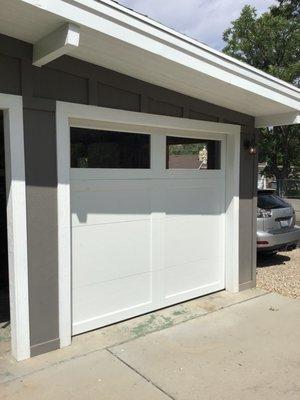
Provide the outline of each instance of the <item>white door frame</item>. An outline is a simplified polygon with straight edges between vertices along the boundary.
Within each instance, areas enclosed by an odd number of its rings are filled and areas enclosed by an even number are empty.
[[[9,276],[10,309],[11,327],[11,346],[13,356],[19,361],[30,357],[29,305],[28,298],[28,274],[27,249],[26,195],[25,174],[24,145],[23,118],[23,112],[22,97],[13,95],[4,94],[0,94],[0,108],[4,113],[4,131],[5,155],[7,210],[7,225]]]
[[[231,124],[201,121],[174,117],[161,116],[143,113],[119,110],[61,102],[56,102],[57,147],[58,199],[58,234],[59,274],[59,324],[60,346],[65,347],[71,343],[72,330],[71,265],[71,227],[70,204],[70,126],[85,126],[86,128],[119,129],[130,131],[147,131],[148,133],[165,132],[172,134],[193,134],[200,133],[209,137],[213,134],[225,134],[227,138],[226,165],[226,174],[225,178],[226,186],[226,204],[225,223],[226,227],[225,252],[226,289],[230,291],[239,291],[239,174],[240,152],[240,126]]]

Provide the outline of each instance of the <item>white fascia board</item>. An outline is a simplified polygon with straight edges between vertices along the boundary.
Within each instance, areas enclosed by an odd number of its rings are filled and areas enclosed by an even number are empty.
[[[67,23],[55,31],[42,38],[38,42],[34,44],[33,49],[33,65],[40,67],[69,52],[69,50],[75,48],[79,46],[80,36],[80,27],[76,25],[71,23]]]
[[[255,120],[255,127],[257,128],[261,128],[269,126],[276,126],[287,125],[300,124],[300,113],[295,112],[295,113],[291,112],[293,113],[287,113],[272,115],[256,117]]]
[[[157,29],[162,31],[181,40],[181,42],[185,42],[205,51],[219,58],[219,61],[227,61],[233,65],[253,72],[288,88],[292,90],[298,90],[295,86],[279,79],[245,63],[212,48],[207,45],[196,40],[188,36],[178,32],[146,16],[128,8],[114,1],[110,0],[72,0],[76,3],[100,10],[101,4],[106,6],[113,10],[118,10],[124,15],[128,15],[135,19],[139,20],[143,23],[156,28],[156,35],[158,34]]]
[[[55,0],[21,0],[24,2],[35,6],[85,27],[102,33],[140,48],[184,66],[198,71],[209,76],[271,100],[288,107],[291,111],[299,109],[300,90],[295,87],[256,69],[214,50],[200,43],[163,26],[145,17],[107,0],[96,1],[92,0]]]

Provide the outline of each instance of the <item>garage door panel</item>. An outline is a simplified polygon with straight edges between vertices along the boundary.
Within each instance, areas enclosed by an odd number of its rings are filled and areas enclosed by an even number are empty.
[[[151,226],[150,221],[136,221],[123,223],[78,227],[73,229],[72,239],[73,245],[73,286],[76,288],[98,282],[104,282],[133,275],[149,272],[151,265]]]
[[[122,279],[117,279],[106,282],[92,284],[76,289],[76,295],[73,302],[73,315],[74,333],[79,333],[89,329],[93,329],[97,327],[102,320],[109,321],[108,317],[117,315],[117,319],[124,318],[125,312],[129,310],[137,309],[151,303],[151,275],[150,272],[133,276],[125,277]],[[101,307],[101,313],[99,313],[99,304]]]
[[[219,291],[223,290],[224,288],[224,284],[220,281],[216,281],[218,282],[214,282],[207,284],[209,285],[202,285],[199,287],[186,291],[178,292],[172,295],[166,296],[164,300],[164,307],[165,307],[190,300],[202,296]]]
[[[183,294],[189,292],[196,291],[208,285],[221,283],[220,274],[222,263],[221,259],[211,257],[207,259],[203,258],[190,263],[176,265],[165,269],[165,294],[166,298]]]
[[[148,219],[150,218],[151,208],[151,188],[144,182],[140,182],[133,185],[129,185],[125,188],[120,186],[118,181],[108,187],[103,181],[103,187],[91,190],[92,183],[91,182],[85,190],[72,190],[71,197],[72,225],[74,226],[86,224],[91,225],[106,223],[112,223]]]
[[[164,146],[167,138],[155,133],[151,137],[152,149],[152,169],[144,170],[113,170],[99,168],[71,170],[71,196],[73,292],[73,335],[96,328],[221,289],[225,287],[225,238],[225,185],[224,170],[166,170],[166,150]]]
[[[180,181],[170,182],[167,188],[166,199],[166,215],[203,215],[207,214],[210,215],[221,214],[224,210],[224,196],[223,183],[221,180],[218,186],[218,180],[209,181],[205,179],[203,183],[198,179],[197,181],[185,182]],[[187,184],[187,183],[189,183],[189,188]]]
[[[223,243],[223,237],[225,229],[224,224],[224,218],[217,215],[211,216],[205,215],[203,216],[190,216],[167,218],[165,224],[165,247],[166,267],[191,262],[205,258],[208,259],[213,256],[216,251],[218,252]]]

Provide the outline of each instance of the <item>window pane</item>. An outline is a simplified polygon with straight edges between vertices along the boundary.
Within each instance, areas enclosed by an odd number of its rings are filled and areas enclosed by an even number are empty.
[[[132,169],[150,169],[150,135],[96,130],[80,128],[71,128],[71,168],[109,168]]]
[[[167,158],[166,169],[190,169],[194,170],[207,169],[220,169],[221,161],[221,141],[187,138],[175,137],[167,137]]]
[[[265,209],[284,208],[290,207],[288,203],[278,196],[272,193],[258,193],[258,199],[257,204],[259,208]]]

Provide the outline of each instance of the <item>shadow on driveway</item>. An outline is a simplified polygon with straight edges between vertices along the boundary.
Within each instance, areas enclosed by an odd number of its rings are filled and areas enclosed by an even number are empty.
[[[288,256],[281,254],[268,254],[270,255],[264,254],[258,254],[257,261],[257,267],[259,268],[270,267],[274,266],[283,265],[287,262],[291,260],[292,259]]]

